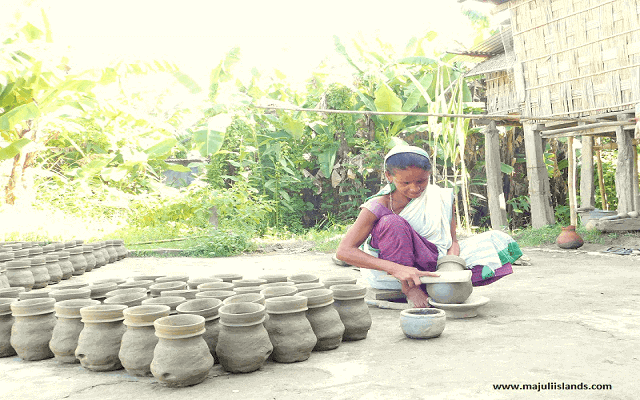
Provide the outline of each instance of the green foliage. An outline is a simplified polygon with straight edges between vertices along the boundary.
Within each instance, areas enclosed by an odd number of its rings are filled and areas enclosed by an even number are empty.
[[[183,250],[182,255],[192,257],[227,257],[237,255],[255,248],[250,239],[246,234],[241,234],[231,231],[213,231],[210,236],[203,238],[198,238],[195,244],[190,248]]]

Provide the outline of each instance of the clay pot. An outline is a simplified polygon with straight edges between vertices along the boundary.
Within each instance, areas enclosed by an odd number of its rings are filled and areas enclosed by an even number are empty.
[[[182,314],[160,318],[154,322],[156,335],[159,339],[154,351],[154,356],[150,366],[152,373],[160,383],[172,387],[182,387],[195,385],[205,380],[214,362],[208,347],[202,336],[205,331],[205,318],[199,315]]]
[[[338,312],[334,306],[333,291],[329,289],[315,289],[296,294],[296,296],[303,296],[308,299],[306,316],[310,323],[317,340],[317,344],[314,348],[315,351],[323,351],[335,349],[341,344],[345,328]]]
[[[101,252],[106,264],[105,265],[110,263],[110,254],[107,249],[107,246],[106,241],[100,241],[102,242],[97,242],[101,244],[100,248],[100,252]]]
[[[73,275],[74,270],[72,262],[70,260],[70,253],[67,251],[58,251],[52,254],[58,255],[58,263],[61,269],[62,273],[62,280],[70,279]]]
[[[87,266],[87,261],[83,254],[83,248],[78,246],[79,247],[74,247],[68,248],[70,255],[69,260],[72,264],[74,269],[73,275],[76,276],[84,274],[86,270]]]
[[[130,294],[147,295],[147,289],[142,287],[132,287],[134,288],[129,288],[117,289],[107,292],[105,295],[107,298],[120,295]]]
[[[221,327],[216,349],[216,353],[224,370],[233,373],[245,373],[257,370],[261,367],[273,351],[273,346],[270,341],[268,332],[263,325],[266,314],[264,305],[253,303],[236,303],[222,306],[219,310]]]
[[[19,294],[26,291],[24,287],[17,286],[19,287],[12,287],[8,288],[0,289],[0,298],[10,298],[19,299]]]
[[[227,282],[232,283],[233,280],[240,280],[244,277],[240,274],[234,273],[224,273],[220,274],[216,274],[211,277],[222,279],[224,281],[222,282]]]
[[[321,289],[326,287],[321,283],[319,282],[307,282],[309,283],[304,283],[296,284],[295,286],[298,290],[298,292],[300,292],[308,290]]]
[[[11,332],[14,321],[14,319],[11,313],[11,304],[19,300],[13,298],[0,298],[0,357],[7,357],[16,355],[15,349],[11,345],[10,339],[11,337]]]
[[[267,299],[275,297],[288,296],[292,296],[298,292],[298,289],[294,286],[277,286],[275,287],[269,287],[261,290],[260,293]]]
[[[288,281],[286,282],[276,282],[268,283],[261,285],[260,286],[261,289],[264,289],[272,287],[277,287],[286,286],[290,287],[295,286],[295,283],[293,282]]]
[[[267,282],[267,281],[263,279],[236,279],[238,280],[233,280],[232,283],[233,283],[235,288],[244,287],[256,287],[262,284],[268,283]]]
[[[89,272],[91,271],[96,267],[97,263],[95,256],[93,254],[93,246],[89,245],[83,245],[81,246],[82,250],[82,255],[85,257],[87,265],[85,269],[85,272]]]
[[[367,305],[364,300],[367,290],[366,286],[360,285],[335,285],[330,288],[333,291],[334,305],[345,327],[345,331],[343,335],[343,340],[348,341],[365,339],[372,324],[371,316]]]
[[[5,252],[0,252],[0,289],[7,288],[11,286],[6,275],[6,262],[13,260],[13,253]]]
[[[466,282],[452,282],[430,283],[426,285],[427,294],[436,302],[446,304],[461,304],[470,296],[473,290],[472,281],[468,281]]]
[[[113,242],[114,248],[116,251],[117,256],[117,260],[121,260],[128,256],[128,252],[124,244],[124,240],[122,239],[114,239]]]
[[[452,255],[446,255],[439,258],[437,262],[437,271],[461,271],[465,269],[466,263],[465,259],[458,256]]]
[[[77,247],[78,246],[82,246],[84,244],[84,240],[80,239],[75,239],[74,241]]]
[[[556,243],[560,248],[567,249],[576,249],[580,247],[584,244],[584,241],[579,234],[575,231],[576,227],[572,225],[562,228],[560,235],[556,239]]]
[[[125,326],[122,322],[124,318],[123,311],[127,306],[119,304],[102,304],[80,308],[80,312],[84,326],[78,338],[78,343],[75,354],[84,368],[94,371],[108,371],[121,369],[123,368],[118,355],[120,349],[122,337],[125,331]]]
[[[225,305],[244,302],[251,303],[255,303],[263,305],[265,304],[265,298],[262,294],[258,293],[247,293],[243,294],[237,294],[233,296],[226,298],[223,302]]]
[[[407,337],[415,339],[426,339],[440,336],[445,327],[446,316],[445,311],[434,308],[414,308],[401,311],[400,321],[401,329]]]
[[[29,291],[25,291],[18,293],[18,297],[20,300],[24,300],[38,298],[50,298],[49,294],[51,290],[48,286],[45,288],[37,289]]]
[[[92,246],[93,250],[92,252],[94,257],[96,261],[95,269],[96,267],[96,269],[106,265],[107,264],[107,260],[106,260],[102,251],[102,247],[105,246],[100,242],[89,244],[89,246]]]
[[[176,311],[180,314],[192,314],[199,315],[205,318],[205,331],[202,336],[206,343],[209,349],[211,354],[214,358],[214,363],[219,362],[215,353],[220,329],[218,310],[223,304],[221,300],[213,298],[202,298],[200,299],[190,300],[177,306]]]
[[[265,283],[283,282],[287,282],[288,278],[289,277],[285,274],[281,273],[275,273],[271,274],[267,274],[259,276],[258,275],[258,279],[262,279],[268,281]]]
[[[132,278],[134,281],[143,280],[150,280],[154,282],[155,282],[156,279],[161,278],[167,276],[165,275],[137,275],[132,277]]]
[[[56,313],[57,322],[53,330],[51,341],[49,343],[49,347],[54,354],[56,361],[63,363],[80,363],[75,354],[79,336],[84,326],[81,320],[80,308],[100,304],[100,301],[89,299],[73,299],[57,302],[54,306]]]
[[[37,256],[32,258],[31,259],[31,263],[30,270],[32,273],[34,278],[34,282],[33,289],[45,288],[49,284],[50,278],[48,271],[45,265],[46,263],[46,258],[41,256]]]
[[[139,293],[129,293],[116,295],[114,296],[106,297],[103,303],[106,304],[118,304],[125,305],[128,307],[132,307],[142,305],[142,301],[148,298],[146,292],[142,293],[138,292]]]
[[[170,315],[177,314],[176,307],[181,304],[187,301],[186,298],[178,296],[166,296],[162,297],[158,297],[146,299],[142,301],[142,305],[166,305],[170,307]]]
[[[155,333],[154,321],[160,318],[168,316],[170,312],[170,307],[165,305],[143,305],[129,308],[123,310],[124,318],[124,324],[127,328],[123,336],[119,354],[120,361],[128,373],[137,376],[151,376],[150,365],[153,359],[154,354],[154,350],[158,342],[158,338]]]
[[[11,308],[14,319],[15,319],[12,327],[10,343],[20,358],[26,361],[33,361],[46,359],[54,357],[49,347],[49,343],[52,337],[53,330],[56,324],[56,319],[54,315],[54,308],[55,300],[51,298],[37,298],[33,299],[23,300],[11,303]]]
[[[311,283],[318,282],[321,280],[316,275],[304,273],[300,273],[302,274],[297,274],[291,275],[288,277],[288,281],[294,282],[296,285],[304,283]]]
[[[150,286],[150,293],[152,297],[160,296],[163,291],[172,290],[185,290],[187,286],[186,282],[180,281],[168,281],[170,282],[157,283]]]
[[[178,282],[184,282],[184,287],[186,288],[187,287],[186,282],[190,281],[189,280],[189,276],[185,274],[181,274],[179,275],[170,275],[158,278],[154,281],[157,283]]]
[[[72,281],[70,282],[64,282],[56,285],[52,287],[53,290],[64,289],[73,289],[86,288],[90,285],[86,282],[80,281]],[[96,283],[98,282],[93,282]]]
[[[26,290],[30,290],[33,288],[35,281],[32,273],[30,269],[30,261],[23,259],[15,260],[15,259],[6,263],[6,276],[11,287],[22,287]]]
[[[94,281],[93,283],[110,283],[108,282],[116,283],[116,285],[122,284],[122,283],[126,282],[126,279],[120,278],[104,278],[106,279],[102,279]]]
[[[161,297],[168,296],[178,296],[183,297],[189,300],[195,299],[196,294],[200,292],[196,289],[192,290],[186,289],[182,289],[184,290],[169,290],[163,291],[160,293]]]
[[[196,295],[196,299],[203,298],[214,298],[223,301],[228,298],[233,296],[237,294],[233,291],[226,291],[214,290],[210,291],[206,291],[197,293]]]
[[[81,287],[83,288],[71,289],[57,289],[53,290],[49,293],[49,297],[53,298],[56,301],[60,301],[74,299],[89,299],[91,295],[91,290],[87,287]]]
[[[54,244],[48,244],[44,246],[42,246],[43,254],[45,254],[45,255],[50,253],[56,251],[56,245]]]
[[[118,257],[117,252],[114,246],[113,240],[109,240],[105,241],[105,249],[108,255],[108,263],[112,263],[116,261],[117,261]]]
[[[71,240],[71,241],[64,242],[64,248],[67,249],[73,248],[77,246],[75,240]]]
[[[207,283],[223,283],[222,279],[209,277],[202,277],[200,278],[192,278],[187,282],[188,288],[189,289],[193,290],[194,289],[198,289],[199,285]]]
[[[93,283],[88,286],[91,291],[90,297],[93,299],[98,299],[102,300],[102,299],[106,298],[106,294],[111,291],[116,290],[117,286],[116,282],[105,282],[103,283]]]
[[[43,250],[41,247],[37,246],[32,246],[34,247],[29,248],[29,258],[34,258],[32,257],[40,256],[43,254]]]
[[[197,289],[202,292],[205,291],[216,290],[233,291],[234,288],[234,284],[230,282],[209,282],[207,283],[203,283],[197,286]]]
[[[55,284],[61,281],[63,276],[62,270],[59,264],[59,259],[58,255],[50,253],[45,256],[46,261],[45,266],[47,269],[50,279],[48,284]]]
[[[148,292],[150,287],[150,286],[154,284],[154,280],[133,280],[135,281],[126,282],[119,284],[118,287],[119,289],[132,288],[145,288]]]
[[[345,284],[356,284],[357,282],[357,278],[352,277],[348,276],[331,276],[333,277],[328,277],[323,279],[322,282],[323,283],[325,288],[328,289],[332,286],[334,285]]]
[[[273,358],[275,362],[287,363],[303,361],[308,359],[313,349],[317,343],[317,339],[309,322],[306,317],[307,305],[307,298],[303,296],[283,296],[266,299],[265,307],[270,318],[264,321],[264,325],[269,335],[270,340],[273,346]]]
[[[260,286],[249,286],[245,287],[235,287],[233,290],[237,293],[235,294],[255,293],[260,293],[262,289],[261,288]]]

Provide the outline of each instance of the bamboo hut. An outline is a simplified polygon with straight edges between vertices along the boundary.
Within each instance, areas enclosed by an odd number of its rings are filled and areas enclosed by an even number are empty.
[[[594,162],[594,138],[605,136],[613,139],[617,145],[616,193],[618,198],[618,215],[609,220],[600,220],[596,227],[602,230],[640,230],[640,218],[635,218],[640,208],[638,192],[637,138],[634,132],[636,124],[636,106],[640,101],[640,0],[488,0],[495,4],[495,12],[508,12],[508,18],[493,37],[462,54],[479,62],[467,75],[483,75],[486,83],[487,114],[519,114],[525,138],[532,225],[538,227],[554,223],[554,213],[549,200],[549,180],[543,159],[544,139],[562,137],[568,137],[569,193],[572,221],[576,220],[575,212],[593,209],[595,203]],[[576,205],[575,164],[573,153],[573,138],[580,138],[582,147],[580,190],[581,205]],[[544,119],[564,117],[563,122]],[[487,135],[495,128],[489,125]]]

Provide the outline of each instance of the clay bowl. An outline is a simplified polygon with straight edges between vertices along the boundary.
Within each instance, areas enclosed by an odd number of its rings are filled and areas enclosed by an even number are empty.
[[[83,287],[76,289],[57,289],[53,290],[49,293],[49,297],[53,298],[56,301],[60,301],[72,299],[89,299],[91,295],[91,290],[87,287]]]
[[[432,308],[413,308],[402,310],[400,314],[400,325],[402,330],[407,337],[415,339],[427,339],[440,336],[445,327],[446,315],[443,310]]]
[[[103,279],[97,280],[93,282],[95,284],[113,282],[111,283],[116,283],[116,285],[122,284],[122,283],[126,282],[126,280],[122,278],[107,278]]]
[[[295,284],[310,283],[318,282],[321,280],[316,275],[310,274],[302,273],[300,274],[295,274],[288,277],[288,281],[294,282]]]
[[[268,314],[285,314],[305,311],[308,309],[307,304],[307,298],[303,296],[281,296],[279,297],[273,297],[265,300],[265,307]]]
[[[259,276],[258,275],[258,279],[263,279],[267,281],[266,283],[283,282],[287,282],[288,278],[287,274],[282,274],[274,273],[272,274],[266,274]]]
[[[154,320],[155,333],[159,338],[174,339],[188,338],[203,334],[205,331],[205,318],[199,315],[187,314],[182,314],[178,315],[171,315]]]
[[[199,278],[194,278],[190,279],[187,283],[188,287],[188,289],[198,289],[199,285],[207,283],[223,283],[222,279],[218,278],[208,277],[201,277]]]
[[[200,292],[196,289],[191,290],[189,289],[183,289],[181,290],[166,290],[161,292],[160,295],[161,297],[172,296],[176,296],[183,297],[188,300],[195,299],[196,294]]]
[[[462,258],[458,256],[452,255],[447,255],[438,259],[437,264],[437,271],[459,271],[464,270],[466,265],[466,261]]]
[[[222,279],[224,283],[225,282],[229,282],[230,283],[234,280],[240,280],[244,277],[240,274],[234,273],[222,273],[220,274],[216,274],[211,277]]]
[[[135,288],[144,288],[148,290],[150,286],[154,284],[155,282],[151,280],[134,280],[136,281],[125,282],[118,285],[118,289]]]
[[[81,288],[86,287],[89,285],[87,282],[77,281],[75,282],[68,282],[60,283],[53,285],[52,286],[52,290],[65,289],[77,289]],[[97,281],[93,283],[103,283]]]
[[[204,291],[217,290],[233,291],[234,287],[233,283],[229,282],[210,282],[206,283],[203,283],[197,286],[197,289],[202,292]]]
[[[55,299],[51,298],[34,298],[36,299],[31,299],[16,301],[10,304],[13,316],[30,316],[54,313],[54,304],[56,303]]]
[[[296,294],[299,290],[294,286],[277,286],[275,287],[269,287],[261,290],[260,293],[267,299],[275,297],[288,296],[292,296]]]
[[[471,295],[473,288],[471,281],[465,282],[452,282],[430,283],[426,284],[427,293],[435,302],[446,304],[461,304]]]
[[[56,317],[61,318],[81,318],[80,310],[81,308],[100,304],[99,300],[87,299],[69,299],[71,300],[66,300],[55,303],[54,308],[56,312]]]
[[[186,282],[180,281],[171,281],[169,282],[157,283],[149,287],[151,295],[152,296],[156,297],[161,295],[161,292],[168,290],[184,290],[187,286]]]
[[[343,284],[339,285],[334,285],[329,288],[333,291],[333,296],[335,300],[352,300],[364,298],[367,292],[367,287],[363,285],[353,284]]]
[[[176,314],[176,307],[181,304],[187,301],[184,297],[176,296],[167,296],[161,297],[149,298],[142,301],[142,305],[165,305],[169,306],[171,310],[170,314]]]
[[[292,287],[290,286],[295,286],[295,283],[293,282],[288,281],[286,282],[276,282],[268,283],[261,285],[260,286],[261,289],[264,289],[272,287],[278,287],[287,286]]]
[[[11,298],[18,299],[21,292],[25,292],[26,291],[24,287],[19,286],[17,287],[13,287],[0,289],[0,298]]]
[[[198,299],[190,300],[177,306],[176,311],[180,314],[193,314],[202,316],[207,321],[213,320],[219,318],[218,312],[223,304],[222,300],[211,298],[202,298]]]
[[[117,284],[114,282],[105,282],[103,283],[93,283],[88,286],[91,291],[91,298],[101,299],[106,297],[107,293],[117,289]]]
[[[331,276],[333,277],[328,277],[323,279],[322,282],[323,283],[325,288],[329,289],[331,286],[341,284],[356,284],[357,282],[357,278],[352,277],[348,276]]]
[[[265,320],[266,316],[265,305],[254,303],[240,302],[242,303],[225,304],[219,309],[220,319],[220,323],[226,326],[250,326],[260,324]]]
[[[237,294],[233,291],[211,290],[213,291],[208,291],[200,292],[196,294],[196,299],[203,298],[214,298],[223,301],[228,298],[236,295]]]
[[[225,305],[230,304],[246,302],[249,303],[255,303],[263,305],[265,304],[265,298],[262,294],[258,293],[246,293],[244,294],[237,294],[228,298],[226,298],[223,302]]]
[[[48,298],[50,293],[51,289],[47,287],[48,288],[44,288],[32,290],[27,292],[25,291],[18,293],[19,300],[23,300],[37,298]]]
[[[155,282],[156,279],[161,278],[167,276],[165,275],[136,275],[131,278],[135,281],[142,280],[150,280]]]
[[[184,282],[186,288],[186,282],[189,280],[189,276],[185,274],[181,274],[179,275],[171,275],[158,278],[154,281],[157,283],[173,282],[177,282],[176,281]]]
[[[169,315],[171,311],[170,307],[166,305],[141,305],[128,308],[123,310],[124,320],[124,324],[128,326],[138,327],[147,326],[153,326],[155,320]]]
[[[297,294],[294,296],[303,296],[307,298],[307,308],[313,308],[325,306],[332,304],[334,302],[333,295],[333,291],[329,289],[315,289],[313,290],[307,290]]]
[[[108,297],[104,300],[104,304],[120,304],[125,305],[128,307],[132,307],[141,305],[143,300],[148,298],[145,291],[145,293],[131,293],[121,294],[113,296]]]
[[[137,294],[146,296],[147,294],[147,289],[145,288],[133,287],[135,288],[129,288],[117,289],[110,291],[105,294],[105,297],[109,298],[110,297],[127,294]]]
[[[261,288],[260,286],[249,286],[247,287],[236,287],[233,289],[237,294],[254,293],[260,293],[262,289]]]
[[[295,286],[298,290],[298,292],[302,292],[302,291],[318,289],[325,288],[325,287],[326,286],[319,282],[308,282],[310,283],[306,283],[296,284]]]
[[[267,281],[263,279],[241,279],[237,280],[233,280],[232,283],[233,283],[235,288],[244,287],[256,287],[260,285],[268,283],[267,282]]]

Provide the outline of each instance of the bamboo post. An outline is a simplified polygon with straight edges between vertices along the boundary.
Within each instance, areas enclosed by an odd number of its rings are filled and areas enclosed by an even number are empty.
[[[568,188],[569,196],[570,218],[570,225],[577,226],[576,198],[576,166],[574,150],[573,141],[573,137],[569,137],[567,143],[568,141]]]
[[[601,196],[602,202],[602,210],[609,210],[608,202],[606,192],[604,185],[603,171],[601,153],[601,140],[602,139],[598,138],[598,148],[596,152],[597,162],[598,178],[599,188]]]
[[[618,214],[625,214],[633,210],[634,207],[632,178],[633,164],[633,157],[632,150],[636,149],[631,143],[631,138],[629,134],[620,127],[615,129],[618,150],[617,163],[615,175],[615,183],[618,200]]]
[[[533,124],[525,123],[523,125],[524,132],[526,160],[529,185],[529,192],[531,207],[531,222],[533,228],[540,228],[549,225],[553,225],[555,221],[553,210],[550,203],[550,198],[549,179],[543,156],[543,152],[542,139],[540,135],[540,131],[534,129]]]
[[[502,181],[502,175],[500,162],[499,135],[495,122],[491,121],[488,125],[485,131],[485,168],[487,180],[487,193],[488,203],[492,228],[496,230],[504,230],[508,224]]]
[[[593,151],[593,147],[594,141],[592,136],[581,136],[581,159],[580,182],[580,208],[591,208],[595,207],[595,195],[594,174]]]

